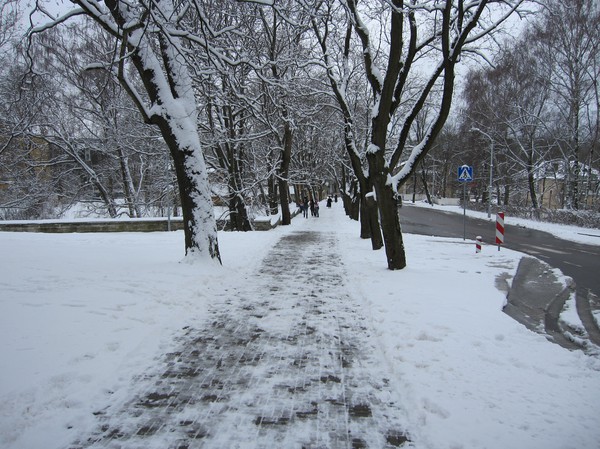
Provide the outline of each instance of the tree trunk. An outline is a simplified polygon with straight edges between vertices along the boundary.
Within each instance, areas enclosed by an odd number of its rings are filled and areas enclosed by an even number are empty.
[[[232,230],[244,232],[252,230],[248,217],[246,208],[243,199],[239,194],[233,194],[230,199],[229,202],[230,222]]]
[[[277,185],[275,181],[275,177],[272,173],[268,179],[268,193],[269,211],[270,215],[278,215],[277,189]]]
[[[91,178],[92,183],[98,190],[99,194],[107,208],[108,213],[111,218],[115,218],[117,215],[117,210],[116,205],[114,200],[103,184],[99,181],[98,177],[94,174]]]
[[[421,164],[421,178],[428,203],[433,206],[433,202],[429,190],[426,176],[426,172],[423,164]]]
[[[575,153],[573,164],[572,197],[572,207],[575,211],[579,209],[579,195],[580,197],[579,189],[580,171],[580,167],[577,153]]]
[[[367,198],[361,195],[361,199],[360,206],[359,215],[361,227],[360,236],[361,239],[371,239],[371,236],[370,215],[368,211]]]
[[[172,194],[172,205],[173,203],[172,216],[175,217],[179,217],[180,200],[179,202],[180,197],[175,190],[175,187],[170,190]]]
[[[416,172],[413,176],[413,188],[412,199],[412,203],[415,204],[416,200],[417,181],[417,177]]]
[[[344,206],[346,210],[346,214],[353,220],[359,221],[360,215],[360,201],[358,193],[358,187],[356,181],[353,181],[349,191],[342,191],[342,197],[344,202]]]
[[[346,215],[350,217],[350,199],[347,193],[347,187],[346,172],[345,168],[343,164],[341,164],[341,186],[340,193],[344,210]]]
[[[278,182],[279,190],[279,194],[281,209],[281,225],[291,225],[291,213],[289,205],[289,185],[287,179],[279,179]]]
[[[241,231],[243,232],[252,230],[249,220],[245,203],[242,193],[243,188],[240,163],[238,152],[232,144],[226,144],[227,154],[229,160],[228,167],[229,201],[230,222],[232,230]]]
[[[118,146],[118,156],[120,164],[124,192],[129,211],[130,217],[135,218],[141,217],[141,212],[140,212],[136,197],[130,170],[127,159],[122,148]]]
[[[229,191],[229,213],[231,229],[237,231],[245,232],[252,230],[252,227],[249,220],[244,198],[241,193],[242,189],[242,185],[239,162],[231,146],[228,150],[228,156],[230,160],[228,173]]]
[[[213,210],[213,205],[203,158],[198,152],[187,148],[181,148],[167,121],[160,118],[159,126],[166,143],[171,152],[174,162],[182,209],[186,255],[196,254],[209,256],[221,262],[217,236],[216,223]]]
[[[376,201],[371,197],[367,197],[361,192],[360,214],[361,222],[361,238],[371,238],[372,250],[378,250],[382,248],[384,244],[379,221],[379,214]]]
[[[302,193],[301,195],[302,190],[302,186],[299,184],[294,184],[294,191],[295,201],[297,205],[301,204],[302,200]]]
[[[535,180],[533,170],[531,170],[529,166],[528,169],[528,183],[529,191],[531,198],[532,202],[532,206],[534,209],[538,209],[539,205],[537,196],[535,188]],[[508,186],[506,186],[505,189],[508,189]],[[506,205],[506,200],[505,203]]]
[[[230,221],[230,225],[232,230],[244,232],[252,230],[244,200],[240,193],[236,192],[230,192],[229,204],[228,205]]]
[[[349,196],[349,216],[352,220],[359,221],[360,215],[360,201],[358,196],[356,195],[352,195],[354,196]]]
[[[357,211],[360,216],[361,229],[360,233],[360,237],[364,239],[371,238],[372,250],[379,250],[383,245],[383,241],[380,228],[377,207],[375,203],[367,200],[366,195],[373,190],[371,180],[364,174],[361,161],[356,150],[355,142],[351,130],[351,121],[347,120],[345,130],[345,144],[358,185],[358,191],[355,196]]]
[[[391,271],[406,268],[406,258],[399,218],[397,196],[388,182],[388,176],[383,150],[371,151],[367,156],[369,164],[370,179],[373,184],[376,194],[377,207],[379,214],[388,267]]]
[[[118,79],[130,96],[147,122],[158,126],[173,158],[182,206],[186,255],[206,256],[221,262],[215,218],[207,171],[198,134],[197,107],[192,82],[187,64],[179,50],[184,46],[177,35],[167,35],[166,26],[157,34],[150,33],[145,27],[129,26],[131,22],[140,23],[137,10],[115,0],[104,0],[109,12],[122,34],[116,37],[122,41],[121,52],[124,60],[130,59],[140,77],[145,93],[139,92],[128,76],[124,67],[119,67]],[[165,1],[160,4],[163,15],[155,14],[154,20],[160,21],[174,11],[174,3]],[[116,26],[108,21],[106,14],[92,14],[93,18],[110,31]],[[150,105],[142,103],[145,95]]]
[[[186,255],[206,255],[221,262],[212,198],[208,182],[207,174],[203,156],[200,151],[199,141],[196,148],[182,148],[179,143],[171,127],[180,130],[177,124],[168,122],[161,117],[157,120],[161,131],[173,158],[179,190],[182,209]]]
[[[291,215],[289,205],[289,185],[288,181],[289,173],[289,166],[291,161],[292,145],[293,134],[290,123],[286,120],[284,127],[283,149],[281,153],[281,159],[279,169],[279,175],[278,179],[282,221],[281,222],[282,225],[291,225]],[[284,116],[287,120],[287,110],[285,110]]]
[[[396,195],[390,186],[385,184],[385,178],[379,177],[375,182],[375,187],[377,194],[378,209],[380,214],[383,237],[388,266],[388,269],[393,270],[402,269],[406,267],[406,258],[399,218],[398,207]]]

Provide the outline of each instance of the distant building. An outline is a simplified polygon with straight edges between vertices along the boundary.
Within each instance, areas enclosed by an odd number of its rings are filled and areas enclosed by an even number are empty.
[[[567,194],[566,185],[568,178],[567,161],[560,159],[542,162],[535,172],[536,189],[539,196],[540,206],[553,209],[565,208],[566,194]],[[580,204],[585,204],[589,207],[597,203],[600,192],[600,171],[592,168],[580,162],[579,167],[578,184],[579,190]],[[574,165],[572,161],[570,165],[572,171]]]

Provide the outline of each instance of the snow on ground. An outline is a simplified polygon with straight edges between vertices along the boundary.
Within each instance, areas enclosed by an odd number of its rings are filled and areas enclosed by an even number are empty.
[[[600,245],[600,229],[592,229],[575,226],[550,223],[545,223],[541,221],[525,219],[516,217],[505,216],[505,225],[510,226],[519,226],[544,231],[561,239],[583,244],[594,245]],[[575,309],[574,298],[571,298],[559,318],[573,328],[585,333],[585,330]],[[497,217],[493,213],[489,219],[486,212],[467,210],[466,215],[472,217],[485,220],[495,221]],[[435,205],[432,207],[442,211],[460,214],[466,213],[461,206],[445,206]],[[406,202],[407,205],[425,208],[431,208],[432,206],[425,201],[414,202],[416,203]],[[600,327],[600,310],[592,311],[595,321]],[[556,269],[557,277],[561,275],[560,270]],[[578,337],[570,336],[574,339]]]
[[[502,273],[514,274],[521,254],[506,249],[475,254],[472,246],[460,240],[405,235],[409,267],[396,273],[386,270],[384,253],[370,251],[370,242],[358,239],[358,224],[345,218],[340,202],[331,209],[321,206],[321,218],[296,218],[291,226],[262,233],[219,233],[223,266],[182,263],[183,233],[57,234],[0,233],[0,329],[2,369],[0,373],[0,447],[4,449],[57,449],[67,447],[76,431],[94,426],[93,413],[107,391],[125,395],[129,381],[151,365],[156,355],[167,351],[180,328],[203,319],[211,300],[234,282],[238,286],[251,281],[256,268],[276,239],[297,230],[334,231],[338,234],[349,289],[362,306],[377,338],[392,386],[396,387],[409,422],[404,423],[416,449],[504,449],[508,447],[535,449],[600,448],[600,359],[567,351],[520,325],[501,312],[505,297],[495,286],[496,277]]]

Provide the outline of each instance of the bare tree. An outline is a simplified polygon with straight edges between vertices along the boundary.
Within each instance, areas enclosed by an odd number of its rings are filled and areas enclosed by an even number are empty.
[[[549,150],[547,138],[547,125],[551,118],[549,107],[550,99],[550,80],[544,68],[543,62],[536,57],[531,40],[526,35],[513,47],[504,49],[500,57],[495,60],[495,67],[470,72],[467,76],[468,82],[464,94],[466,102],[465,130],[478,132],[479,141],[486,147],[492,143],[495,147],[497,156],[504,155],[516,165],[514,169],[495,170],[498,174],[502,173],[506,184],[510,178],[519,179],[521,171],[525,172],[527,189],[534,210],[540,206],[535,181],[536,175]]]
[[[312,20],[312,28],[321,49],[323,65],[342,117],[344,145],[357,181],[360,198],[361,238],[370,238],[374,250],[380,249],[384,245],[379,224],[378,213],[375,203],[367,194],[372,191],[372,184],[363,167],[363,158],[359,151],[357,140],[358,134],[355,125],[354,114],[348,96],[352,74],[351,61],[352,27],[349,16],[344,8],[336,9],[336,2],[331,1],[319,3],[321,10],[316,11]],[[338,45],[336,51],[332,53],[330,45]],[[335,55],[339,55],[338,59],[334,61]]]
[[[220,261],[216,227],[206,167],[197,130],[197,114],[195,97],[187,59],[191,49],[200,49],[211,54],[216,59],[227,58],[206,39],[221,32],[212,28],[209,23],[204,23],[203,34],[195,34],[185,27],[185,19],[191,15],[201,23],[205,18],[202,4],[198,2],[183,5],[170,1],[141,1],[135,4],[120,0],[75,0],[77,8],[31,31],[32,42],[36,35],[77,15],[84,15],[104,29],[114,40],[114,49],[110,64],[100,61],[93,68],[106,70],[117,78],[132,99],[145,121],[159,128],[174,161],[183,212],[186,254],[204,256]],[[135,72],[139,78],[139,84],[132,77]]]
[[[551,71],[551,88],[556,105],[555,110],[562,123],[556,140],[563,149],[565,156],[565,166],[567,174],[567,197],[566,206],[577,210],[580,206],[581,163],[585,144],[593,141],[594,130],[586,126],[585,116],[589,106],[595,107],[597,93],[598,61],[599,50],[598,46],[600,23],[600,11],[595,0],[577,0],[567,3],[555,0],[548,0],[543,11],[543,19],[537,23],[534,38],[539,57]],[[590,124],[595,127],[598,120],[592,120]]]
[[[379,212],[389,270],[401,269],[406,266],[406,258],[398,214],[397,189],[413,174],[428,151],[432,148],[448,117],[454,91],[457,65],[465,52],[476,51],[475,44],[491,33],[523,4],[523,0],[505,1],[500,5],[485,0],[468,2],[463,1],[425,2],[394,0],[373,5],[360,5],[354,0],[348,0],[346,4],[355,30],[361,42],[365,73],[372,91],[373,107],[367,156],[370,177]],[[419,113],[427,103],[435,103],[434,116],[422,140],[415,144],[406,158],[404,153],[411,130]],[[414,87],[409,81],[419,70],[418,59],[426,57],[433,65],[417,93],[410,91],[410,104],[402,105],[408,86]],[[375,42],[371,32],[373,23],[365,20],[370,15],[380,18],[386,42]],[[403,111],[403,120],[395,121],[400,128],[395,141],[395,148],[388,153],[390,127],[393,117]],[[402,168],[396,170],[402,157],[406,160]],[[439,101],[432,101],[435,95],[439,95]]]
[[[297,116],[294,105],[295,89],[297,92],[298,67],[305,63],[300,61],[302,54],[306,53],[302,45],[302,37],[307,28],[302,8],[297,8],[292,1],[284,1],[276,8],[259,8],[259,12],[262,24],[261,39],[266,50],[263,56],[265,62],[263,71],[257,73],[262,80],[262,87],[264,95],[265,123],[271,129],[277,151],[276,160],[276,175],[282,218],[282,224],[287,225],[291,224],[291,214],[289,206],[289,191],[290,165],[292,160],[293,142]]]
[[[535,175],[541,173],[549,173],[551,158],[562,158],[557,176],[564,177],[566,188],[562,193],[562,203],[573,209],[589,203],[587,197],[593,185],[593,176],[586,172],[593,164],[594,146],[598,140],[597,85],[599,55],[598,48],[598,12],[590,1],[578,1],[566,8],[562,2],[547,2],[538,19],[522,34],[514,47],[506,50],[494,61],[495,67],[473,73],[464,94],[469,106],[468,115],[471,127],[477,126],[493,140],[500,154],[516,164],[513,170],[525,170],[527,189],[534,210],[540,205],[538,196],[545,191],[536,192]],[[520,179],[522,174],[512,171],[511,178]],[[508,169],[504,168],[501,172],[506,176]],[[495,179],[501,180],[500,172]]]

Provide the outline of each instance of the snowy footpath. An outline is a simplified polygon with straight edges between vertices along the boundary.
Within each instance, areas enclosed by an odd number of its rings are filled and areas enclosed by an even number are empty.
[[[76,447],[186,448],[191,447],[218,448],[378,448],[398,446],[405,441],[402,414],[381,364],[358,303],[344,288],[345,274],[341,266],[335,234],[312,231],[298,231],[284,236],[267,255],[259,270],[242,287],[225,289],[212,303],[207,320],[184,330],[173,352],[157,362],[157,370],[138,379],[130,386],[134,397],[129,401],[98,412],[101,431],[81,441]]]
[[[173,448],[387,449],[398,447],[421,449],[565,449],[600,449],[600,359],[575,351],[569,351],[528,330],[502,312],[504,293],[495,286],[514,276],[521,254],[505,250],[474,254],[474,246],[461,240],[405,236],[409,267],[396,273],[385,269],[385,255],[357,237],[359,225],[344,217],[340,202],[330,209],[321,206],[321,218],[296,218],[291,226],[264,233],[221,233],[219,237],[225,267],[181,262],[182,233],[56,235],[0,233],[0,328],[2,367],[0,374],[0,449]]]

